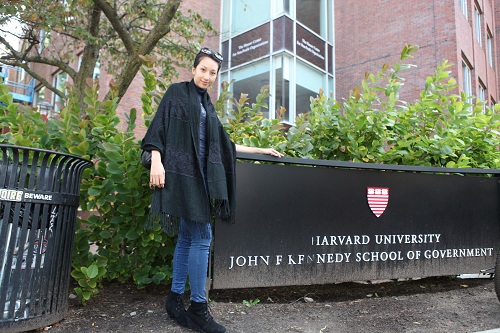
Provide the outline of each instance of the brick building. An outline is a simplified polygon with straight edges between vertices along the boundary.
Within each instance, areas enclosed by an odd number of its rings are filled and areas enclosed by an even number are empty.
[[[485,100],[490,104],[499,101],[499,78],[497,65],[500,60],[498,51],[496,18],[500,19],[500,0],[431,0],[427,1],[397,0],[210,0],[204,1],[184,0],[181,8],[195,10],[205,18],[209,18],[221,34],[207,39],[204,45],[221,51],[225,59],[219,80],[236,80],[232,87],[234,94],[247,93],[253,99],[263,85],[269,85],[271,96],[267,115],[271,118],[277,117],[274,111],[282,106],[288,109],[284,119],[293,122],[297,115],[308,111],[310,96],[315,96],[320,89],[331,94],[339,101],[346,97],[353,87],[359,85],[366,72],[377,72],[385,63],[390,64],[399,61],[400,53],[405,44],[419,45],[420,49],[409,62],[418,66],[404,74],[406,80],[401,92],[401,99],[410,102],[417,98],[425,83],[425,79],[446,59],[453,65],[452,74],[458,81],[461,90]],[[141,109],[140,96],[143,84],[140,72],[122,100],[118,111],[121,117],[132,108]],[[45,76],[57,84],[65,80],[64,74],[56,70],[45,68]],[[40,96],[35,93],[34,106],[43,99],[48,100],[57,108],[57,99],[48,92]],[[103,95],[111,78],[102,67],[99,77]],[[190,69],[181,70],[180,80],[190,80]],[[145,128],[138,123],[137,135],[142,138]],[[218,91],[212,89],[212,98],[216,100]]]
[[[498,101],[498,72],[497,32],[495,22],[500,14],[500,8],[495,8],[498,1],[488,0],[447,0],[415,1],[409,0],[387,1],[372,1],[368,0],[346,1],[335,1],[336,61],[336,95],[338,99],[345,97],[353,86],[358,85],[364,77],[365,72],[377,72],[385,62],[391,64],[399,59],[400,53],[405,43],[417,45],[421,48],[409,62],[418,66],[407,79],[405,86],[402,90],[401,98],[409,102],[418,97],[418,93],[424,88],[426,77],[432,74],[435,68],[445,60],[454,65],[451,69],[453,77],[457,78],[460,89],[491,103]]]

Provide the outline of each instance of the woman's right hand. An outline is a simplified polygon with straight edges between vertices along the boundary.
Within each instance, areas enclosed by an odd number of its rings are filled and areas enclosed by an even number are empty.
[[[153,187],[164,188],[165,184],[165,170],[162,163],[161,159],[161,155],[159,151],[156,150],[152,150],[150,175],[150,187],[153,188]]]

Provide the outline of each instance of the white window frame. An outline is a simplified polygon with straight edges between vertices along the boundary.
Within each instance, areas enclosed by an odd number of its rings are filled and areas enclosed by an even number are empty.
[[[462,59],[462,64],[463,84],[463,91],[465,94],[467,99],[466,102],[470,102],[470,96],[472,96],[472,80],[471,69],[467,63],[463,60]]]
[[[467,2],[467,0],[458,0],[458,3],[461,10],[466,19],[468,19]]]
[[[489,29],[487,31],[487,44],[486,42],[487,48],[487,57],[488,63],[492,68],[493,66],[493,37]]]
[[[66,89],[64,85],[67,81],[68,79],[68,74],[64,72],[60,71],[58,73],[54,75],[53,82],[53,86],[58,89],[66,91]],[[61,109],[60,108],[57,103],[59,103],[63,104],[63,102],[59,96],[54,93],[52,93],[52,98],[51,103],[53,107],[54,112],[59,113]]]
[[[44,100],[45,87],[43,85],[40,89],[36,90],[34,94],[33,101],[32,105],[37,105]]]
[[[478,7],[476,3],[474,6],[475,30],[475,33],[476,39],[481,47],[482,47],[482,25],[481,12]]]
[[[482,112],[484,113],[486,109],[486,102],[487,104],[486,97],[486,89],[480,80],[479,84],[478,95],[478,100],[482,102],[483,104],[482,108]]]

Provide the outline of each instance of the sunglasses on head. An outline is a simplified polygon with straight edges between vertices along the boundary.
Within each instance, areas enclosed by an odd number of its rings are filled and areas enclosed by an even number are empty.
[[[214,58],[218,60],[216,61],[222,62],[223,60],[223,58],[221,54],[217,52],[211,50],[211,49],[204,47],[199,51],[210,56],[216,57]]]

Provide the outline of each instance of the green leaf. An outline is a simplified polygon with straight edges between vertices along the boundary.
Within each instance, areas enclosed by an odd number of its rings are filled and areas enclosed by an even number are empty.
[[[119,164],[114,162],[110,162],[107,167],[106,169],[109,173],[117,175],[123,175],[124,173],[124,169],[123,171],[122,165]]]
[[[74,147],[70,147],[69,150],[70,153],[78,156],[82,156],[85,155],[86,151],[82,150],[81,147],[75,146]]]
[[[88,190],[88,195],[93,196],[99,196],[97,195],[101,194],[101,190],[100,188],[90,187]]]
[[[128,205],[120,205],[119,207],[118,205],[117,211],[121,213],[122,214],[130,214],[131,212],[130,206]]]
[[[86,273],[87,277],[90,279],[92,279],[96,277],[98,273],[98,268],[96,264],[94,263],[88,267]]]
[[[111,143],[107,142],[103,142],[101,145],[106,151],[110,151],[119,152],[120,150],[117,146]]]
[[[93,289],[96,288],[97,284],[97,281],[93,280],[89,280],[91,281],[88,281],[88,284],[89,288]]]
[[[152,281],[157,284],[158,284],[165,279],[166,275],[164,272],[159,272],[157,273],[153,276]]]
[[[126,235],[126,238],[133,241],[134,240],[138,239],[140,237],[139,233],[138,233],[134,230],[132,229],[128,231]]]
[[[91,296],[91,292],[85,291],[87,292],[83,292],[82,295],[83,300],[87,301],[88,300],[89,300]]]
[[[99,233],[99,234],[103,239],[107,239],[111,238],[111,234],[108,230],[104,230]]]
[[[110,160],[112,161],[119,162],[123,161],[123,157],[121,153],[116,151],[104,151],[104,155]]]

